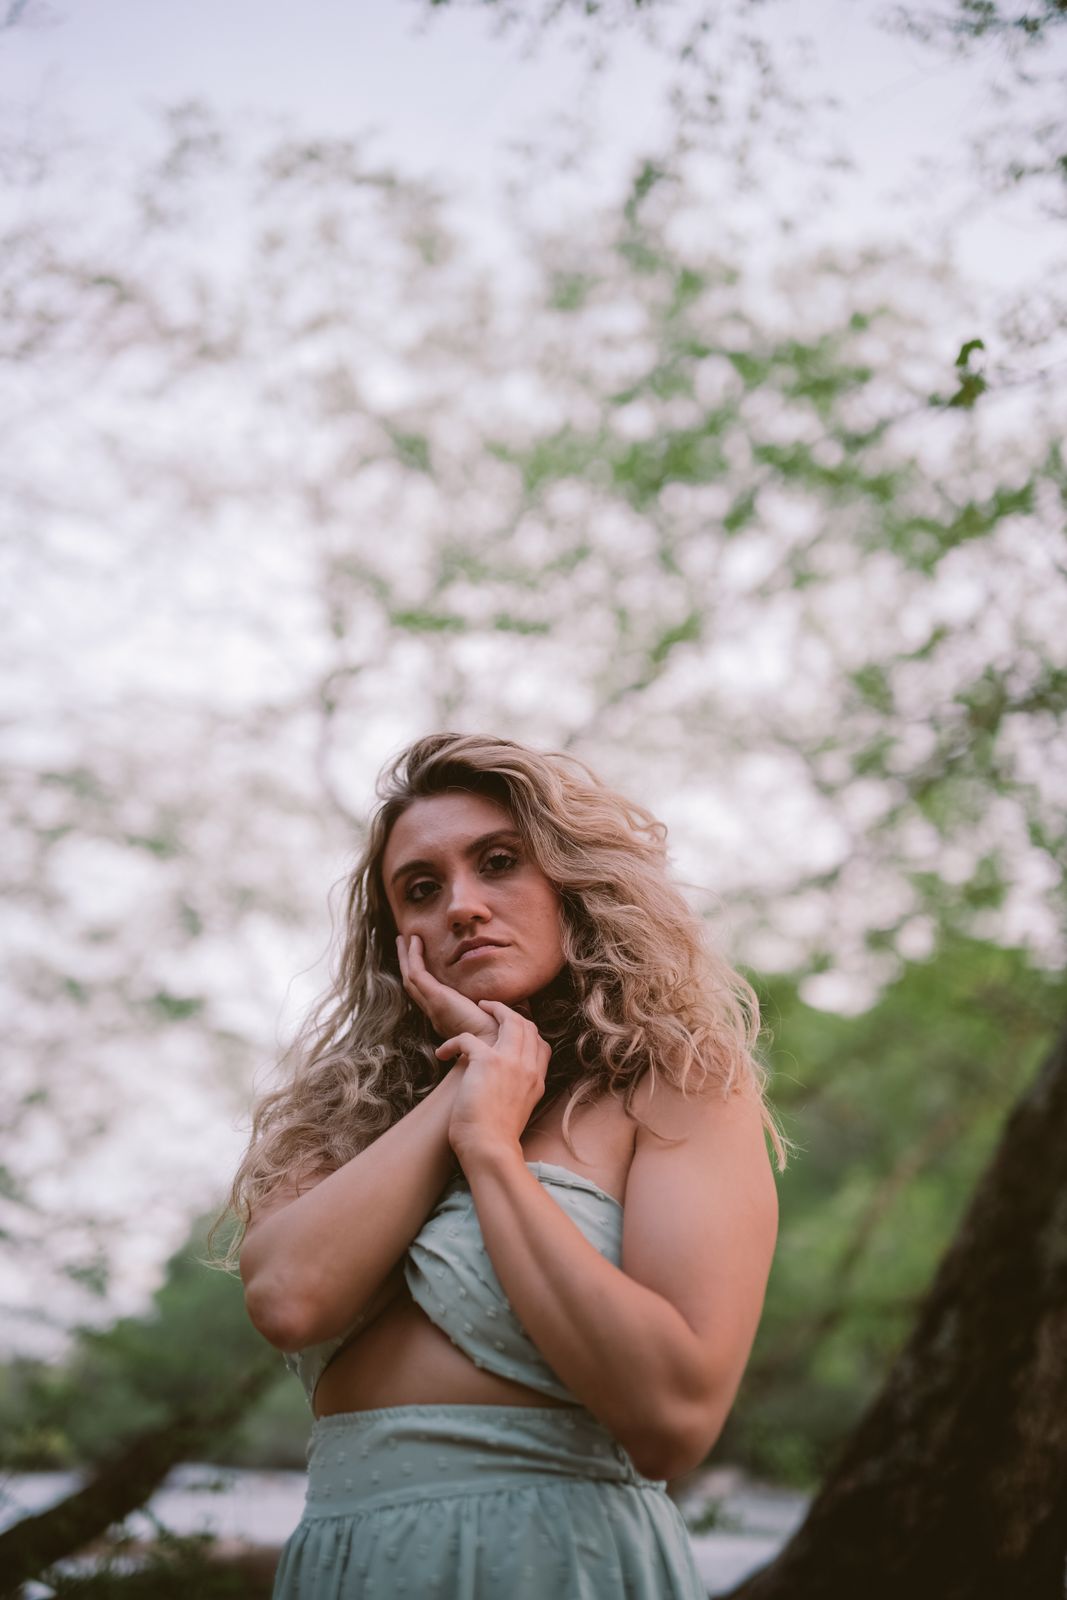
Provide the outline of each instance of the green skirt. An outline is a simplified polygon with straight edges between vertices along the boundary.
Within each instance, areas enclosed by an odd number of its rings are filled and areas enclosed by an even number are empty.
[[[308,1489],[302,1518],[282,1550],[273,1590],[275,1600],[502,1600],[707,1600],[683,1521],[663,1482],[644,1478],[605,1428],[583,1408],[430,1404],[338,1414],[315,1420],[308,1448]]]

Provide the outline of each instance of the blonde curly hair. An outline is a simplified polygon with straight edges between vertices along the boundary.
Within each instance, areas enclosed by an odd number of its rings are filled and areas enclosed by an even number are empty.
[[[766,1068],[754,1053],[761,1026],[758,999],[749,982],[710,947],[703,923],[667,874],[666,827],[650,811],[606,786],[583,761],[560,751],[538,751],[506,738],[444,732],[417,739],[386,766],[376,783],[379,800],[363,849],[347,878],[343,933],[329,984],[281,1060],[289,1081],[260,1097],[254,1108],[249,1144],[236,1173],[228,1202],[208,1238],[232,1212],[239,1224],[219,1265],[232,1269],[252,1212],[282,1183],[337,1170],[399,1120],[441,1080],[431,1022],[404,992],[395,945],[396,929],[383,882],[382,862],[390,831],[412,801],[456,789],[488,797],[509,810],[531,856],[561,896],[562,973],[534,1002],[533,1019],[552,1049],[542,1107],[569,1089],[561,1133],[574,1154],[568,1123],[576,1107],[608,1093],[622,1096],[627,1116],[640,1079],[660,1072],[685,1095],[694,1073],[719,1085],[724,1097],[740,1087],[755,1090],[780,1171],[789,1146],[765,1100]]]

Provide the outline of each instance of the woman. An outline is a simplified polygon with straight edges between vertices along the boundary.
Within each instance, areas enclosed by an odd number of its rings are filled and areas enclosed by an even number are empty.
[[[705,943],[701,924],[666,875],[665,826],[565,754],[537,752],[507,739],[444,733],[417,740],[382,774],[379,805],[348,888],[344,937],[332,987],[299,1033],[291,1083],[261,1099],[230,1199],[245,1228],[238,1255],[250,1319],[304,1382],[313,1414],[307,1506],[278,1563],[275,1600],[401,1595],[530,1600],[545,1596],[704,1600],[684,1526],[665,1484],[703,1461],[727,1417],[755,1335],[774,1247],[778,1207],[764,1131],[784,1166],[785,1145],[763,1100],[756,995]]]

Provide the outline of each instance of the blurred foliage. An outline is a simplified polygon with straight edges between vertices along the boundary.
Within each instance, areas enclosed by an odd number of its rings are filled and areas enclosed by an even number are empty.
[[[19,1358],[0,1370],[0,1466],[13,1470],[92,1466],[112,1456],[135,1437],[164,1425],[172,1415],[182,1412],[196,1396],[231,1384],[234,1376],[263,1359],[264,1343],[247,1318],[240,1280],[203,1265],[205,1217],[170,1261],[147,1315],[121,1318],[108,1328],[76,1328],[70,1354],[61,1365]],[[228,1436],[217,1441],[224,1458],[230,1445]]]
[[[910,964],[869,1011],[854,1017],[834,1016],[805,1006],[794,985],[753,975],[773,1037],[774,1097],[786,1129],[803,1148],[780,1181],[781,1233],[760,1331],[739,1398],[712,1458],[744,1463],[757,1473],[810,1488],[821,1479],[833,1454],[877,1390],[998,1139],[1005,1116],[1038,1067],[1067,1012],[1067,977],[1036,969],[1022,951],[950,936],[933,960]]]
[[[921,10],[904,6],[898,9],[916,35],[931,39],[945,39],[960,43],[971,43],[989,38],[997,41],[1023,45],[1046,43],[1052,30],[1067,23],[1067,0],[1032,0],[1024,7],[1003,4],[998,0],[957,0],[950,6],[927,5]]]
[[[178,1536],[156,1522],[153,1546],[146,1550],[142,1541],[123,1535],[109,1542],[90,1574],[52,1569],[35,1593],[47,1593],[57,1600],[269,1600],[273,1584],[271,1569],[265,1561],[260,1572],[249,1570],[247,1563],[225,1563],[218,1558],[216,1540],[211,1536]]]
[[[1043,210],[1060,223],[1067,219],[1067,57],[1063,49],[1067,10],[1066,0],[1034,0],[1024,6],[993,0],[954,0],[949,4],[898,5],[888,16],[890,23],[923,44],[975,61],[988,61],[989,73],[981,106],[983,112],[970,131],[973,169],[983,191],[975,197],[977,205],[987,201],[991,190],[1010,194],[1021,189],[1040,195]],[[1045,273],[1045,285],[1033,284],[1034,298],[1051,300],[1054,325],[1063,326],[1063,302],[1052,285],[1055,271]],[[1041,321],[1041,305],[1033,306],[1033,317]]]
[[[253,1469],[264,1467],[304,1472],[307,1465],[307,1446],[311,1417],[304,1390],[288,1371],[279,1366],[279,1382],[246,1415],[227,1441],[221,1441],[207,1459],[219,1466]]]
[[[528,42],[537,41],[549,29],[558,24],[576,22],[587,30],[590,37],[599,38],[608,30],[643,20],[664,8],[664,0],[537,0],[524,4],[522,0],[414,0],[423,12],[436,13],[465,11],[481,12],[490,19],[499,32],[507,32],[521,27]],[[754,0],[745,0],[747,6]]]

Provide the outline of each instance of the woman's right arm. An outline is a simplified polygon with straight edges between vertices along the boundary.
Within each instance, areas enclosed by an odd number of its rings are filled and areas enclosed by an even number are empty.
[[[448,1136],[452,1107],[465,1067],[455,1065],[417,1105],[363,1151],[297,1196],[293,1186],[276,1194],[253,1215],[240,1249],[240,1270],[248,1313],[255,1327],[275,1348],[291,1352],[333,1337],[352,1324],[365,1309],[426,1220],[452,1172],[454,1159]]]

